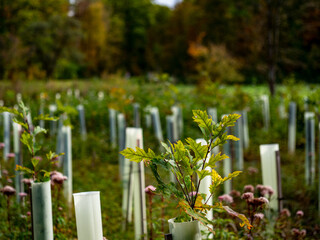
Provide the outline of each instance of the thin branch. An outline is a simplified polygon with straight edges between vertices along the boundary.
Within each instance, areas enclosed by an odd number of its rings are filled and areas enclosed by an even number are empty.
[[[184,179],[183,173],[179,165],[177,160],[176,160],[174,156],[174,152],[171,143],[170,146],[172,153],[173,160],[174,160],[182,177],[183,182],[186,189],[186,192],[188,193],[184,193],[189,204],[191,207],[191,205],[193,201],[192,202],[190,197],[189,199],[189,196],[187,186]],[[182,186],[178,179],[177,175],[175,175],[175,176],[177,180],[181,186],[180,186],[182,189]]]
[[[208,148],[208,149],[205,156],[202,167],[202,171],[203,170],[206,162],[207,157],[210,151],[213,140],[213,138],[211,138]],[[201,179],[199,179],[198,182],[196,192],[194,202],[193,200],[192,205],[191,208],[192,206],[192,210],[195,204],[199,189],[200,183],[201,183]]]
[[[204,204],[208,204],[207,203],[209,200],[213,195],[213,194],[212,192]]]
[[[211,135],[211,139],[209,144],[208,149],[203,162],[202,166],[202,170],[204,170],[205,165],[207,157],[211,150],[211,146],[213,142],[214,139],[219,138],[221,137],[225,130],[225,127],[223,127],[220,133],[215,136],[215,137]],[[197,186],[197,188],[195,196],[197,196],[199,191],[199,187],[201,182],[201,179],[199,179]],[[196,197],[195,197],[192,208],[192,210],[194,206],[196,201]]]
[[[176,179],[179,184],[179,185],[182,190],[184,195],[186,196],[188,196],[188,194],[187,194],[182,186],[182,185],[177,176],[173,171],[173,173]],[[191,205],[191,200],[187,197],[186,198],[186,199],[189,205]],[[164,161],[170,164],[171,165],[169,162],[164,159]]]

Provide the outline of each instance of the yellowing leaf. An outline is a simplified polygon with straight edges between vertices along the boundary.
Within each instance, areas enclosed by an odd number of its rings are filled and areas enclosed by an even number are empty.
[[[247,219],[245,215],[241,214],[238,213],[231,209],[230,207],[226,206],[222,206],[222,207],[226,212],[232,216],[237,217],[241,220],[243,221],[240,224],[241,227],[248,226],[246,227],[250,230],[253,226],[250,223],[248,219]]]
[[[228,116],[224,116],[220,123],[221,126],[225,127],[229,127],[234,126],[235,122],[242,116],[238,114],[229,114]]]
[[[237,176],[242,172],[240,171],[234,171],[234,172],[229,174],[227,177],[223,178],[222,182],[223,181],[224,182]]]
[[[235,141],[241,140],[240,139],[232,135],[227,135],[226,140],[230,140]]]

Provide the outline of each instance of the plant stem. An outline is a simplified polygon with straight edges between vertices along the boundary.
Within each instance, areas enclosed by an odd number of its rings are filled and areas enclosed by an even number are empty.
[[[161,230],[163,234],[164,232],[164,208],[165,210],[164,205],[164,198],[162,194],[161,199],[162,203],[161,214]]]
[[[211,138],[206,154],[204,160],[203,159],[202,169],[203,171],[206,161],[207,157],[210,151],[213,140],[213,138]],[[201,179],[199,179],[198,182],[195,196],[194,201],[193,200],[191,208],[193,209],[195,204],[199,189],[200,183],[201,183]]]
[[[205,203],[206,205],[209,200],[213,195],[213,193],[211,193],[209,197],[207,199]]]
[[[153,235],[152,222],[152,194],[149,194],[149,209],[150,223],[149,222],[150,235],[149,240],[152,240],[153,239]]]
[[[9,230],[10,233],[11,231],[10,216],[10,198],[11,197],[7,196],[7,218]]]
[[[201,170],[203,170],[205,166],[206,160],[208,156],[208,155],[211,151],[211,147],[214,140],[214,139],[219,138],[221,137],[225,130],[225,128],[222,128],[221,132],[216,136],[212,136],[211,134],[211,137],[207,152],[206,153],[205,157],[203,161],[202,168]],[[194,201],[192,205],[192,210],[194,206],[196,201],[197,196],[199,191],[199,187],[201,182],[200,178],[197,185],[197,188],[195,196],[196,196]],[[212,195],[212,193],[206,202],[207,204],[207,202]]]
[[[178,182],[181,189],[182,189],[183,193],[186,197],[186,199],[189,205],[191,204],[191,199],[190,201],[188,197],[187,199],[188,194],[186,194],[184,188],[183,188],[181,183],[178,178],[176,174],[174,172],[174,176],[177,181]],[[168,163],[169,162],[164,159],[164,161]]]
[[[34,152],[34,143],[35,137],[34,137],[32,132],[30,128],[30,125],[28,121],[26,112],[24,112],[24,117],[26,125],[27,123],[28,128],[27,130],[30,135],[31,135],[32,139],[31,153],[32,157],[30,158],[34,158],[35,153]],[[33,181],[37,180],[36,179],[37,171],[36,173],[36,168],[32,163],[34,173],[33,176]]]
[[[182,188],[184,195],[185,193],[186,200],[187,200],[189,205],[192,207],[192,201],[190,197],[189,199],[189,196],[187,186],[185,182],[183,173],[179,165],[174,156],[173,151],[171,144],[170,145],[172,153],[173,160],[174,160],[182,177],[183,182],[186,189],[186,194],[185,191],[182,186],[182,185],[178,179],[177,175],[175,174],[174,174],[178,183],[180,184],[181,190]]]

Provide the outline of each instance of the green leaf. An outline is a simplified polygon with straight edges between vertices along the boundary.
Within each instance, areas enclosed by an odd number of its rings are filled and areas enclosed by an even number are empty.
[[[200,180],[204,179],[206,176],[210,176],[211,174],[212,173],[208,170],[199,170],[201,171],[196,171],[197,174],[199,179]]]
[[[207,218],[205,214],[200,212],[196,212],[190,208],[188,208],[185,210],[188,215],[189,215],[193,218],[197,220],[203,225],[208,228],[209,231],[213,233],[215,233],[211,227],[209,227],[213,225],[213,222],[208,219]]]
[[[24,105],[23,101],[20,101],[18,104],[21,110],[22,110],[23,116],[24,117],[26,117],[27,116],[29,112],[29,108]]]
[[[149,165],[153,174],[155,178],[159,185],[160,184],[164,184],[164,183],[161,179],[160,174],[159,176],[157,165],[153,163],[152,163]]]
[[[153,159],[153,158],[157,158],[157,157],[153,151],[149,148],[147,153],[142,149],[138,147],[136,147],[136,152],[134,149],[130,148],[125,149],[119,153],[123,155],[123,156],[131,161],[138,162],[145,161],[149,161]]]
[[[230,127],[235,125],[235,122],[242,116],[239,114],[229,114],[228,116],[224,116],[221,121],[221,123],[220,121],[221,126],[226,127]]]
[[[184,179],[185,180],[186,188],[186,189],[190,189],[191,191],[191,187],[192,183],[190,175],[186,175]]]
[[[53,160],[51,159],[55,158],[55,156],[57,156],[54,152],[50,151],[50,152],[46,154],[46,156],[48,160]]]
[[[0,109],[0,113],[7,112],[8,112],[15,115],[21,116],[23,119],[23,116],[19,111],[14,108],[8,108],[4,106],[1,106]]]
[[[45,170],[41,170],[37,176],[37,180],[35,181],[40,182],[46,182],[50,180],[50,172],[49,172]]]
[[[38,165],[39,161],[39,159],[33,158],[32,157],[31,162],[34,167],[34,168]]]
[[[161,142],[161,144],[165,149],[168,153],[172,154],[171,150],[167,144],[163,142]]]
[[[197,110],[193,110],[193,119],[198,125],[200,129],[203,128],[203,130],[207,136],[211,135],[212,134],[214,122],[212,120],[211,116],[208,115],[206,111]]]
[[[41,126],[37,126],[34,128],[33,135],[36,136],[38,134],[44,132],[42,133],[47,133],[47,130],[43,128],[39,127]]]
[[[49,172],[45,170],[41,170],[40,172],[44,174],[42,175],[45,177],[50,177],[50,172]]]
[[[28,130],[29,129],[28,124],[24,123],[25,122],[20,121],[16,118],[13,118],[12,121],[20,125],[26,130]]]
[[[209,160],[205,165],[205,169],[207,167],[215,168],[216,167],[215,163],[219,161],[221,161],[225,159],[230,158],[228,156],[224,154],[222,156],[220,151],[219,153],[215,155],[213,153],[211,156]]]
[[[187,151],[185,147],[181,141],[180,140],[175,144],[174,145],[174,157],[176,161],[186,167],[187,166],[188,166],[190,162],[186,151]]]
[[[34,142],[33,145],[33,152],[34,156],[42,147],[41,144]]]
[[[65,113],[70,116],[73,115],[74,115],[74,116],[78,114],[78,111],[74,107],[67,105],[66,106],[61,103],[61,101],[57,100],[56,103],[57,103],[58,113],[61,114]]]
[[[30,153],[33,154],[33,139],[31,135],[25,131],[24,131],[21,136],[21,139],[20,139],[23,144],[27,146]]]
[[[190,138],[187,138],[186,141],[188,145],[187,146],[188,148],[192,150],[195,155],[195,159],[193,163],[198,162],[196,161],[202,160],[204,159],[208,150],[208,149],[207,145],[202,145],[201,143],[197,143],[194,139]]]
[[[32,119],[35,121],[40,120],[51,121],[55,121],[59,120],[59,117],[50,116],[49,114],[45,114],[44,116],[44,114],[40,114],[40,115],[35,117],[35,118]]]
[[[34,171],[26,167],[20,166],[21,165],[16,165],[16,169],[14,170],[19,171],[25,172],[29,174],[34,174]]]

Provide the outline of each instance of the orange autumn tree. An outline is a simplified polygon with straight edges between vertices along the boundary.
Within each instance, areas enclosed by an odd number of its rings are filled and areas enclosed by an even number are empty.
[[[224,45],[220,45],[210,44],[207,46],[203,45],[202,42],[205,35],[204,33],[201,33],[195,42],[190,42],[188,50],[188,54],[193,57],[196,61],[196,69],[200,77],[201,81],[211,81],[221,83],[229,83],[242,82],[244,79],[242,75],[239,71],[241,65],[239,61],[235,58],[230,55]]]

